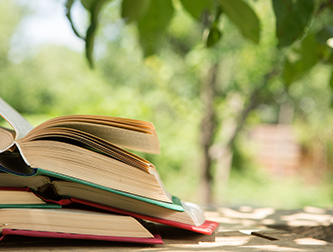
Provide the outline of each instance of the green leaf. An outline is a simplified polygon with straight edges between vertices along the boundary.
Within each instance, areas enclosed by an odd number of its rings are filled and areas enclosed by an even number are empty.
[[[81,0],[81,4],[83,5],[85,9],[90,10],[92,9],[94,4],[95,4],[96,0]]]
[[[93,51],[95,39],[96,31],[97,33],[98,21],[98,17],[104,5],[108,0],[81,0],[82,5],[90,12],[90,24],[87,30],[85,38],[85,47],[86,57],[88,61],[91,68],[93,68]]]
[[[314,9],[314,5],[313,0],[273,0],[273,8],[276,19],[276,35],[278,39],[278,47],[282,48],[290,45],[303,35],[308,24],[310,20]]]
[[[205,11],[212,11],[214,7],[214,0],[180,0],[181,3],[185,10],[194,18],[198,20],[200,20],[202,16]]]
[[[287,58],[284,66],[283,73],[282,75],[285,82],[285,84],[288,88],[297,78],[297,75],[295,69],[295,64],[292,64]]]
[[[212,26],[210,30],[207,38],[206,45],[207,47],[211,47],[215,45],[220,39],[222,37],[222,33],[221,32],[216,26]]]
[[[171,20],[173,16],[174,10],[171,0],[153,0],[150,5],[145,15],[140,18],[137,23],[139,34],[140,39],[140,43],[143,49],[144,55],[146,57],[156,53],[160,45],[163,35]]]
[[[295,8],[301,21],[303,27],[305,28],[309,22],[311,18],[315,7],[314,2],[314,0],[297,0],[294,2]]]
[[[333,68],[332,71],[331,76],[329,81],[329,85],[333,91]]]
[[[301,46],[299,52],[301,56],[301,60],[300,61],[302,62],[300,70],[304,72],[308,72],[319,60],[321,56],[323,49],[322,45],[318,44],[315,34],[311,33],[309,33],[307,37],[302,41]]]
[[[220,5],[216,10],[216,12],[215,17],[208,34],[206,42],[206,45],[208,48],[213,46],[219,41],[222,36],[222,32],[220,31],[218,26],[220,18],[222,14],[222,11]]]
[[[74,3],[75,0],[67,0],[65,4],[66,12],[66,16],[69,21],[71,25],[71,27],[73,31],[76,36],[82,39],[84,39],[84,37],[78,32],[72,19],[71,14],[72,7]]]
[[[333,38],[333,27],[331,26],[324,26],[316,35],[317,40],[322,44],[326,45],[327,44],[327,40],[331,38]]]
[[[331,89],[332,91],[333,89],[333,68],[332,71],[331,76],[329,82],[329,86]],[[331,98],[330,107],[333,108],[333,95],[331,95]]]
[[[299,59],[293,62],[286,60],[284,68],[283,75],[285,82],[287,86],[291,85],[294,82],[300,79],[305,75],[317,64],[320,59],[322,52],[323,48],[318,43],[314,34],[309,34],[302,42],[299,49],[297,51],[299,54]]]
[[[246,38],[254,42],[255,43],[259,43],[260,33],[260,22],[256,14],[252,8],[248,4],[241,0],[219,0],[222,7],[223,11],[228,17],[238,28],[242,35]]]
[[[121,10],[121,16],[124,20],[125,18],[126,23],[131,23],[132,21],[136,21],[142,16],[143,16],[149,7],[151,2],[151,0],[124,0],[122,1]]]
[[[326,63],[329,64],[333,65],[333,51],[331,48],[328,53],[328,54],[327,58]]]

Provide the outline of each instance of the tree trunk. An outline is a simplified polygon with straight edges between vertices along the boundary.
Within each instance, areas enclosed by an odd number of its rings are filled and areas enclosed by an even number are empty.
[[[214,175],[213,172],[213,162],[217,160],[217,166],[219,181],[226,186],[230,171],[232,154],[231,149],[234,141],[239,132],[243,127],[247,117],[252,110],[261,102],[265,102],[265,96],[262,95],[262,92],[268,84],[270,79],[279,72],[274,68],[264,76],[263,81],[249,96],[248,102],[239,113],[239,115],[230,134],[230,138],[226,143],[221,146],[220,144],[213,146],[214,136],[217,129],[216,114],[214,106],[214,100],[217,94],[215,93],[216,87],[216,79],[218,72],[218,64],[216,63],[211,67],[203,84],[201,92],[203,107],[203,117],[201,123],[201,149],[203,150],[203,154],[201,166],[201,184],[202,200],[204,204],[209,205],[214,203],[213,190]]]
[[[215,112],[214,105],[215,92],[216,78],[218,70],[218,64],[214,63],[209,70],[207,77],[203,82],[201,93],[202,102],[203,106],[203,115],[201,123],[201,129],[200,140],[201,148],[203,152],[201,167],[201,186],[202,200],[204,204],[213,204],[212,189],[213,176],[212,173],[212,158],[209,152],[212,145],[216,128]]]

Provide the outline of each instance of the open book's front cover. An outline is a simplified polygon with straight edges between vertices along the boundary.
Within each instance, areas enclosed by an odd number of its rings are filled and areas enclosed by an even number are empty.
[[[163,244],[161,236],[157,233],[153,233],[154,237],[150,238],[131,237],[109,236],[82,234],[65,233],[55,232],[36,231],[30,230],[9,229],[3,228],[0,238],[0,241],[4,239],[5,237],[10,235],[23,236],[33,237],[46,238],[55,238],[70,239],[93,240],[107,241],[116,242],[136,243],[153,244]]]

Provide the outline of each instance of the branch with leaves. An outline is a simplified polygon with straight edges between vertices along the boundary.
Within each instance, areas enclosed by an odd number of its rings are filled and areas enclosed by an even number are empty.
[[[220,25],[224,17],[230,20],[244,37],[256,44],[260,43],[261,24],[251,1],[239,0],[210,0],[206,1],[196,0],[181,0],[177,1],[165,0],[121,0],[120,16],[126,24],[136,26],[139,34],[139,41],[145,58],[158,52],[161,45],[162,38],[166,36],[168,27],[172,21],[175,11],[184,10],[197,22],[203,26],[203,36],[205,45],[210,48],[221,41],[223,31]],[[319,62],[333,64],[332,47],[327,45],[327,41],[333,37],[333,25],[330,19],[333,9],[333,0],[316,1],[312,0],[271,0],[276,22],[275,30],[278,42],[277,46],[281,51],[285,48],[290,48],[300,55],[299,60],[290,60],[286,52],[286,57],[283,77],[287,86],[300,78]],[[94,64],[93,49],[99,22],[98,18],[107,4],[113,0],[67,0],[65,5],[67,17],[75,34],[85,41],[86,58],[92,68]],[[72,6],[75,1],[79,1],[90,15],[90,23],[85,34],[79,34],[71,17]],[[313,24],[318,20],[315,30],[311,30]],[[333,83],[333,74],[330,82]]]

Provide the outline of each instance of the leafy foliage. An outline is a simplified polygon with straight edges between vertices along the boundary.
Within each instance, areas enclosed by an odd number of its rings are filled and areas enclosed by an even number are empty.
[[[314,0],[295,0],[297,1],[289,0],[273,0],[274,11],[276,18],[276,34],[279,40],[278,47],[285,47],[290,45],[303,35],[306,27],[310,21],[314,10]]]
[[[124,0],[122,1],[121,12],[121,16],[128,24],[134,21],[136,21],[140,19],[147,11],[150,6],[151,2],[151,0],[142,0],[134,1],[128,0]]]
[[[159,0],[152,0],[150,5],[145,15],[140,18],[137,22],[137,24],[141,46],[143,49],[145,57],[149,56],[157,52],[158,48],[160,47],[161,39],[171,20],[174,10],[171,1]]]
[[[74,32],[78,37],[84,39],[85,41],[85,45],[86,57],[90,65],[90,67],[93,67],[93,51],[95,39],[96,34],[98,25],[98,17],[104,5],[108,0],[81,0],[82,4],[89,13],[90,15],[90,24],[88,28],[87,27],[86,35],[84,36],[80,35],[75,27],[71,17],[71,11],[74,1],[75,0],[68,0],[65,5],[67,12],[66,10],[66,15],[70,22]]]
[[[209,47],[215,44],[220,40],[222,33],[219,23],[221,14],[225,14],[236,26],[244,37],[247,38],[255,43],[259,43],[260,31],[260,22],[254,10],[244,0],[221,0],[217,1],[211,0],[207,1],[195,0],[197,1],[181,0],[180,4],[194,19],[203,24],[203,27],[209,29],[209,35],[205,37],[206,45]],[[156,53],[171,21],[175,10],[178,6],[174,6],[175,1],[167,0],[123,0],[121,3],[121,16],[128,25],[134,23],[137,27],[139,34],[140,43],[145,57]],[[93,58],[92,54],[98,21],[98,16],[101,12],[106,0],[80,0],[82,4],[90,14],[91,20],[85,36],[79,35],[73,23],[70,15],[74,0],[67,0],[66,4],[67,12],[67,16],[72,26],[74,33],[86,41],[86,56],[91,66],[93,65]]]
[[[126,24],[136,26],[141,47],[145,58],[158,52],[164,37],[167,38],[168,30],[174,16],[174,12],[183,9],[197,22],[202,25],[202,34],[205,46],[210,47],[215,45],[221,40],[223,32],[223,19],[227,19],[234,24],[242,36],[256,44],[260,43],[261,22],[251,2],[243,0],[217,0],[201,1],[181,0],[177,1],[165,0],[122,0],[120,13]],[[292,47],[296,41],[301,41],[302,45],[298,45],[295,49],[299,57],[296,61],[289,59],[289,54],[286,54],[285,64],[283,77],[287,86],[298,80],[319,62],[328,61],[325,57],[332,54],[327,46],[322,45],[332,36],[332,26],[326,25],[316,32],[309,32],[310,25],[315,17],[326,10],[332,15],[331,1],[321,0],[316,5],[314,0],[282,0],[271,0],[276,22],[275,27],[278,48]],[[93,53],[94,43],[99,22],[98,16],[102,13],[107,2],[113,2],[105,0],[67,0],[66,5],[68,18],[71,23],[74,33],[86,41],[86,57],[90,65],[93,66]],[[90,15],[90,24],[84,36],[80,35],[75,28],[70,15],[74,1],[80,1]],[[308,50],[312,48],[320,48],[313,50]]]
[[[213,11],[215,6],[214,5],[214,0],[200,1],[196,1],[194,5],[194,2],[191,0],[182,0],[180,1],[185,10],[195,19],[199,21],[201,21],[205,12],[208,13]]]
[[[220,0],[220,3],[224,12],[228,17],[238,28],[244,37],[249,39],[255,43],[259,43],[260,31],[260,23],[258,18],[256,14],[252,8],[248,4],[242,0],[234,0],[230,1],[226,0]]]

